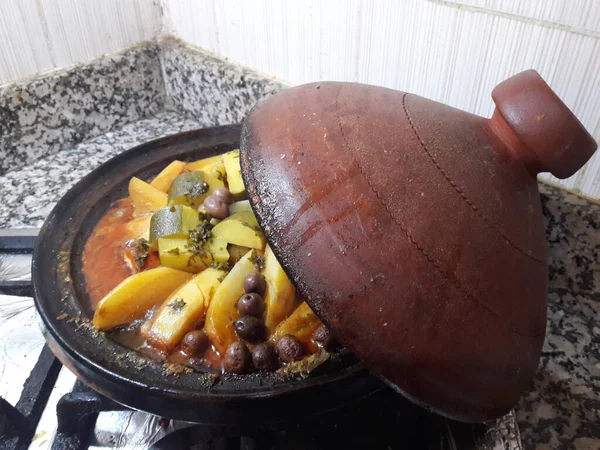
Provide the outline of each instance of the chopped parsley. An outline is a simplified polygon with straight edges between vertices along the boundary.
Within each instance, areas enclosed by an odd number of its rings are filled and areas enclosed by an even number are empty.
[[[265,261],[264,256],[261,255],[254,251],[251,257],[251,260],[255,267],[257,271],[261,271],[264,270],[265,266]]]
[[[195,183],[190,186],[186,195],[190,198],[194,198],[204,194],[209,191],[210,185],[204,181],[200,181],[202,182]]]
[[[189,259],[187,265],[191,266],[195,260],[199,258],[202,260],[211,254],[206,248],[206,244],[212,235],[212,229],[213,227],[208,220],[200,215],[201,220],[197,228],[189,231],[188,248],[192,255]]]
[[[226,262],[213,262],[210,267],[219,270],[229,270],[229,264]]]
[[[179,247],[176,247],[168,251],[168,253],[173,255],[178,256],[180,253]]]
[[[180,311],[185,307],[186,303],[182,298],[175,298],[166,306],[170,307],[173,311],[175,311],[179,312]]]
[[[137,269],[140,270],[142,269],[148,256],[150,250],[150,246],[147,240],[143,238],[137,239],[137,241],[132,253],[133,254]]]

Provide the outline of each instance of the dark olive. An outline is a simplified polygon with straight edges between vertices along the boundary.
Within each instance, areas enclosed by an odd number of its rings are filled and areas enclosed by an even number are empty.
[[[258,342],[264,339],[265,335],[265,326],[263,320],[256,317],[247,315],[241,317],[234,322],[234,327],[237,334],[240,338],[250,342]]]
[[[233,373],[245,373],[250,367],[252,360],[251,354],[247,346],[242,342],[235,342],[229,346],[225,354],[223,362],[223,367],[225,371]]]
[[[252,358],[253,364],[256,369],[263,370],[275,370],[277,366],[277,362],[278,358],[277,353],[273,345],[269,342],[263,342],[263,343],[256,345],[252,353]]]
[[[265,303],[263,298],[259,294],[255,293],[247,293],[240,298],[237,303],[237,308],[241,316],[248,316],[261,317],[265,309]]]
[[[288,362],[297,361],[302,359],[303,353],[303,349],[301,344],[299,340],[295,337],[291,335],[285,335],[277,341],[276,348],[279,356],[283,361]]]
[[[194,330],[186,334],[181,342],[181,348],[182,352],[189,356],[198,356],[204,353],[204,351],[209,347],[209,341],[208,337],[204,331],[200,330]]]
[[[213,190],[212,195],[220,199],[227,204],[229,204],[233,203],[233,197],[229,189],[225,187],[218,187]]]
[[[244,291],[247,293],[251,293],[253,292],[263,296],[265,292],[266,288],[266,280],[264,276],[259,272],[253,272],[246,276],[243,282]]]
[[[328,328],[323,325],[316,330],[313,334],[312,339],[316,343],[324,349],[329,351],[334,349],[338,346],[337,342],[333,336]]]
[[[207,197],[204,201],[204,207],[209,214],[214,218],[219,219],[224,219],[229,216],[229,209],[227,204],[221,199],[212,195]]]

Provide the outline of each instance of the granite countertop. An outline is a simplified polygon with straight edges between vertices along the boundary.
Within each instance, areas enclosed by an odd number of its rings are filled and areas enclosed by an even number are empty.
[[[549,246],[550,281],[549,286],[547,334],[539,369],[528,392],[521,399],[516,409],[524,449],[572,448],[583,450],[600,449],[600,334],[600,323],[595,322],[600,315],[600,205],[540,182],[540,188]],[[130,124],[118,131],[110,132],[81,143],[74,148],[36,161],[27,167],[0,176],[0,195],[4,202],[0,210],[0,227],[39,227],[54,205],[66,191],[84,175],[111,157],[138,144],[165,135],[200,127],[199,122],[174,113],[160,113],[152,117]]]

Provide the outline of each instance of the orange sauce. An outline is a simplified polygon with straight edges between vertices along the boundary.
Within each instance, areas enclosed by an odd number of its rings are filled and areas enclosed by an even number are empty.
[[[126,236],[127,232],[126,224],[133,218],[133,206],[130,199],[126,198],[118,201],[115,206],[108,211],[96,226],[85,246],[83,257],[83,270],[86,276],[87,290],[94,308],[101,299],[116,286],[126,278],[134,273],[134,269],[127,263],[124,257],[127,240]]]

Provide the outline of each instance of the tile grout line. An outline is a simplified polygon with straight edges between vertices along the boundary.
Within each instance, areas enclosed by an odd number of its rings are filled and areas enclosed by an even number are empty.
[[[595,38],[600,38],[600,32],[592,30],[578,28],[573,26],[561,24],[541,19],[538,19],[500,11],[483,8],[483,7],[468,5],[447,0],[423,0],[425,1],[455,9],[462,10],[469,12],[477,13],[501,17],[507,19],[524,23],[537,25],[546,28],[556,29],[574,34]]]

